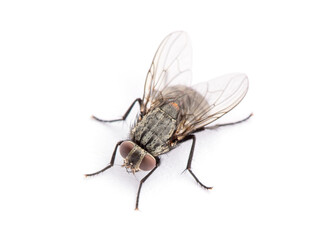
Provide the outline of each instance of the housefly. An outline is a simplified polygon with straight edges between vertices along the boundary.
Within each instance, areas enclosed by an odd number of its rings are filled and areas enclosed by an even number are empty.
[[[192,170],[191,166],[196,140],[195,133],[208,129],[213,129],[229,125],[240,123],[250,118],[251,115],[241,121],[215,125],[207,126],[231,110],[243,99],[247,92],[248,88],[248,79],[246,75],[242,74],[230,74],[205,82],[191,86],[191,48],[188,36],[185,32],[173,32],[166,37],[161,43],[154,57],[150,68],[147,74],[144,89],[143,97],[135,99],[121,119],[103,120],[93,116],[95,120],[106,123],[125,120],[135,104],[139,102],[140,108],[140,113],[136,122],[130,131],[130,135],[129,139],[120,141],[115,146],[110,163],[100,171],[85,176],[90,176],[98,174],[110,168],[114,165],[115,158],[118,147],[121,156],[124,158],[124,166],[128,172],[134,173],[138,171],[149,171],[140,182],[136,198],[136,209],[138,209],[140,192],[143,184],[159,166],[160,162],[159,156],[175,148],[180,144],[186,141],[192,141],[191,147],[186,168],[197,182],[205,189],[213,189],[205,185],[198,179]]]

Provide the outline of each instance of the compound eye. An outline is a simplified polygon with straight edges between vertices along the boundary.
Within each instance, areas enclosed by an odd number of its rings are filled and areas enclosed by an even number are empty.
[[[120,153],[123,158],[126,158],[130,151],[133,149],[134,145],[132,142],[128,141],[123,141],[125,142],[121,143],[120,148]]]
[[[140,169],[144,171],[148,171],[152,169],[156,166],[156,162],[155,158],[151,155],[150,154],[146,154],[141,163],[139,167]]]

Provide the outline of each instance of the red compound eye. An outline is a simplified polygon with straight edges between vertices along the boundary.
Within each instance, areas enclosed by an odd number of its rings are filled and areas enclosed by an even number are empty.
[[[132,142],[128,141],[123,141],[125,142],[121,143],[120,148],[120,150],[119,150],[122,157],[124,158],[128,157],[127,156],[134,146],[134,144]]]
[[[154,157],[149,154],[146,154],[141,163],[139,167],[141,170],[148,171],[152,169],[156,166],[156,161]]]

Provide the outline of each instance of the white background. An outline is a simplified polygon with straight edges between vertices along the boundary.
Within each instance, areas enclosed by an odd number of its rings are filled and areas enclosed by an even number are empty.
[[[71,1],[1,1],[0,6],[0,184],[0,201],[1,239],[157,239],[179,238],[190,239],[309,239],[310,208],[309,183],[309,85],[310,41],[309,30],[310,16],[307,1],[158,1]],[[244,72],[249,76],[250,90],[242,103],[218,122],[237,121],[254,111],[254,117],[244,124],[198,134],[193,169],[202,182],[215,188],[208,192],[199,187],[188,173],[181,174],[185,167],[190,146],[190,142],[163,156],[161,166],[142,187],[140,211],[133,211],[139,181],[119,166],[123,162],[118,154],[115,167],[101,175],[87,179],[82,175],[102,169],[109,161],[116,142],[126,137],[135,114],[130,115],[128,122],[104,125],[89,119],[92,114],[108,119],[121,116],[135,98],[142,97],[144,80],[154,54],[161,40],[169,33],[178,30],[188,31],[193,47],[193,82],[201,82],[230,72]],[[144,175],[138,174],[138,180]]]

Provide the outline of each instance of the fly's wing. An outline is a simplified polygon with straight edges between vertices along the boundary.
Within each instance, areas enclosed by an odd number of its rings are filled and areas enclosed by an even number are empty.
[[[248,88],[248,79],[246,75],[242,74],[230,74],[190,87],[181,86],[168,88],[165,95],[178,104],[180,108],[180,122],[175,133],[175,138],[180,140],[190,133],[211,123],[225,114],[235,107],[243,99],[247,92]],[[180,95],[182,91],[183,95]]]
[[[177,85],[180,84],[185,85],[189,85],[191,81],[191,48],[189,38],[185,32],[173,32],[166,37],[161,43],[155,55],[150,68],[147,75],[145,84],[144,89],[143,99],[141,107],[141,114],[143,115],[149,112],[153,108],[159,104],[163,98],[162,91],[169,86]]]

